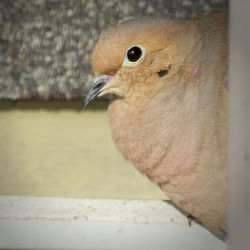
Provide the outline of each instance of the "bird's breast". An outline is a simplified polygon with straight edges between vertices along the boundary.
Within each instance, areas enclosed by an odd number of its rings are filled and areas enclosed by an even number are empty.
[[[187,158],[183,146],[188,139],[188,128],[187,124],[183,125],[179,117],[184,117],[176,115],[172,116],[168,114],[167,109],[162,104],[158,110],[159,104],[145,105],[133,107],[118,99],[109,105],[109,120],[112,132],[113,139],[117,147],[124,157],[127,160],[135,165],[135,166],[141,173],[146,174],[149,178],[155,182],[167,182],[166,177],[173,175],[179,175],[177,165],[183,165],[184,161],[191,160],[191,157]],[[165,164],[164,169],[166,175],[155,175],[155,173],[160,166],[163,170],[162,164]],[[188,145],[190,151],[192,142],[188,143]],[[160,178],[164,178],[164,180],[160,180]]]
[[[213,117],[215,112],[211,108],[211,114],[207,113],[204,118],[204,112],[195,109],[187,102],[182,105],[177,99],[166,102],[159,96],[154,101],[140,106],[132,107],[121,99],[118,99],[110,104],[108,111],[113,140],[125,159],[129,161],[142,173],[148,176],[150,180],[158,184],[176,204],[195,216],[198,217],[204,212],[210,215],[214,218],[221,217],[221,211],[224,212],[225,208],[225,189],[226,185],[225,164],[225,132],[219,132],[225,130],[224,126],[218,131],[215,130],[219,121]],[[215,197],[211,194],[217,194],[217,199],[209,199],[206,197]],[[217,140],[221,136],[224,140]],[[192,103],[194,99],[188,98]],[[217,190],[220,185],[220,191]]]

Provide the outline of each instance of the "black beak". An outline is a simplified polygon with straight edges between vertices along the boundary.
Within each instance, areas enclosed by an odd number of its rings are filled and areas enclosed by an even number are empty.
[[[95,98],[98,94],[102,92],[102,89],[104,86],[108,81],[110,77],[109,75],[102,75],[98,77],[94,80],[94,82],[92,86],[84,97],[82,103],[82,109],[85,109],[89,102]]]

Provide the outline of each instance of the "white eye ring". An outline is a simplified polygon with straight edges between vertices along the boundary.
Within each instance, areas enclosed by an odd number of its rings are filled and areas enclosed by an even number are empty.
[[[138,64],[138,63],[142,61],[142,60],[145,56],[147,52],[141,45],[135,44],[133,45],[132,45],[127,49],[125,54],[124,57],[123,61],[122,66],[134,66]]]

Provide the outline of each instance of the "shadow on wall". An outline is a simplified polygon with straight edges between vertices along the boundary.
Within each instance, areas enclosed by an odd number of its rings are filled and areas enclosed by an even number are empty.
[[[72,110],[81,112],[85,112],[82,109],[82,105],[81,100],[70,101],[62,100],[40,101],[30,100],[27,100],[23,101],[0,101],[0,111],[21,110],[44,110],[53,111],[68,110]],[[87,110],[98,111],[96,110],[103,111],[107,110],[107,109],[109,102],[108,100],[95,100],[88,105]]]

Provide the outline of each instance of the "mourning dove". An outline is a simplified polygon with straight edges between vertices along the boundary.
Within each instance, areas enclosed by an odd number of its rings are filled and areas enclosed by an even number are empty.
[[[129,20],[122,22],[105,32],[98,41],[94,50],[92,64],[94,72],[97,78],[83,100],[84,108],[93,97],[111,94],[113,98],[108,108],[108,114],[114,142],[126,160],[132,162],[137,169],[160,187],[174,203],[178,207],[197,219],[213,232],[220,235],[226,232],[226,131],[227,109],[227,26],[228,20],[226,12],[222,11],[202,15],[186,20],[171,20],[161,17],[147,17]]]

